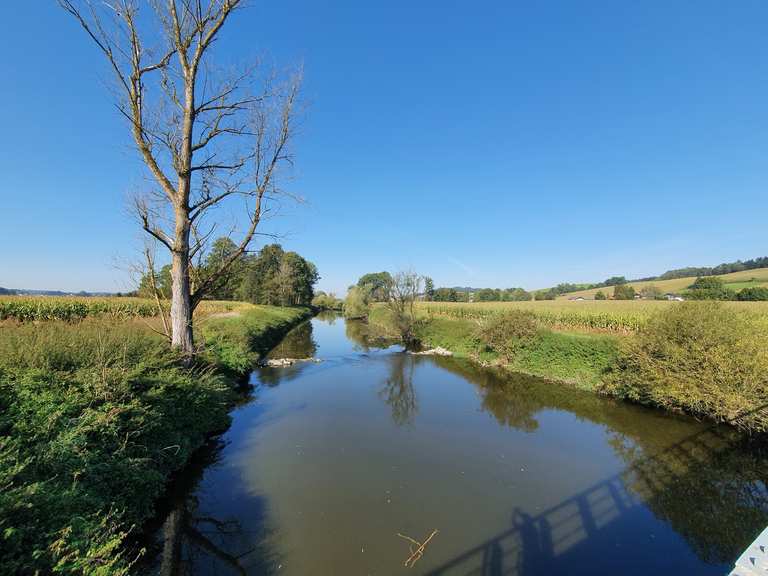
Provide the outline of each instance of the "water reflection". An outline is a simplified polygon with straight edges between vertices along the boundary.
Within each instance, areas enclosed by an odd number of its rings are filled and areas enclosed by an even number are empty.
[[[668,425],[676,421],[666,416],[664,426],[637,426],[638,418],[627,418],[626,407],[561,387],[545,385],[523,376],[502,380],[492,371],[477,371],[460,362],[437,359],[444,368],[460,373],[478,386],[482,397],[482,407],[494,416],[499,423],[528,432],[535,431],[539,425],[536,415],[546,410],[566,410],[586,419],[608,425],[609,443],[627,465],[625,471],[604,480],[539,514],[531,516],[517,508],[513,510],[510,529],[456,557],[430,574],[591,574],[595,564],[588,559],[600,558],[606,547],[615,545],[618,534],[631,531],[632,523],[637,524],[641,509],[647,509],[682,536],[699,559],[709,564],[730,564],[768,523],[768,450],[766,438],[745,437],[736,430],[720,426],[700,426],[700,431],[670,444]],[[659,558],[659,571],[670,565],[670,558]],[[648,416],[663,417],[659,412]]]
[[[388,375],[379,391],[379,395],[390,407],[393,421],[399,426],[412,423],[418,411],[417,399],[413,384],[414,364],[413,358],[404,353],[395,353],[388,358]]]
[[[183,474],[172,485],[161,514],[165,518],[157,530],[160,542],[161,549],[151,556],[160,564],[141,570],[164,576],[181,576],[205,574],[260,574],[265,576],[274,573],[279,565],[277,558],[267,544],[269,533],[263,522],[264,504],[261,500],[248,502],[248,508],[260,518],[255,531],[244,529],[239,518],[233,517],[222,518],[201,512],[198,491],[200,481],[205,470],[217,463],[224,445],[220,440],[213,440],[199,451]]]
[[[281,342],[272,350],[268,354],[267,358],[296,358],[300,359],[311,358],[315,356],[317,351],[317,344],[313,337],[313,327],[312,322],[304,322],[291,330]]]
[[[327,323],[302,328],[285,344],[325,356],[323,363],[259,370],[254,379],[268,385],[295,378],[291,385],[260,390],[259,401],[234,412],[223,463],[217,450],[201,488],[197,471],[182,499],[172,498],[160,541],[170,574],[345,574],[524,575],[591,574],[721,574],[768,522],[767,459],[765,440],[744,438],[735,431],[628,405],[532,378],[489,370],[453,358],[417,357],[390,351],[369,354],[351,353],[350,340],[358,351],[371,348],[365,323],[337,321],[332,331]],[[423,535],[437,527],[441,531],[415,569],[403,568],[402,543],[394,534]]]

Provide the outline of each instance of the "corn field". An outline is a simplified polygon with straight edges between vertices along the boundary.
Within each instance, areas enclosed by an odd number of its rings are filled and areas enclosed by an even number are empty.
[[[148,299],[124,297],[70,297],[48,296],[5,296],[0,298],[0,320],[14,320],[22,322],[39,321],[75,321],[90,317],[107,317],[122,319],[141,317],[145,318],[158,316],[158,309],[155,301]],[[205,301],[198,306],[196,313],[210,314],[233,310],[239,304],[235,302]]]
[[[533,313],[541,324],[556,329],[628,333],[638,330],[654,312],[679,303],[660,301],[585,301],[579,302],[555,300],[550,301],[465,303],[433,302],[418,302],[419,314],[426,317],[442,317],[480,321],[511,310],[526,310]],[[726,306],[745,311],[759,320],[768,323],[768,302],[727,302]]]

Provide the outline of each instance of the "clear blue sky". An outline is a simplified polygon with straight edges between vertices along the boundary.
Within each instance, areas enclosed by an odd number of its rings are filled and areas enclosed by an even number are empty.
[[[297,169],[292,189],[309,200],[268,225],[286,236],[282,243],[318,264],[322,288],[341,291],[364,272],[410,268],[433,277],[436,284],[536,288],[564,281],[596,281],[615,274],[638,277],[685,265],[705,265],[768,254],[768,34],[768,3],[760,0],[720,1],[402,1],[380,2],[296,0],[254,2],[232,22],[217,50],[221,62],[240,62],[264,53],[281,66],[304,62],[305,92],[311,107],[297,146]],[[13,16],[0,20],[0,107],[4,124],[0,147],[0,286],[77,290],[124,290],[130,287],[123,264],[135,258],[141,237],[126,211],[126,195],[142,181],[142,170],[105,86],[110,77],[102,59],[80,30],[52,1],[14,2]]]

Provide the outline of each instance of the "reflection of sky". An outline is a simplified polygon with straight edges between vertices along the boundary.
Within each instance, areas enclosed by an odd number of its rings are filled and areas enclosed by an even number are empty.
[[[407,544],[395,536],[398,531],[421,540],[435,528],[441,531],[417,565],[417,574],[448,565],[462,555],[459,575],[486,566],[486,573],[532,574],[545,573],[580,574],[578,566],[596,568],[588,574],[611,573],[617,566],[634,565],[641,575],[672,560],[683,573],[704,574],[716,567],[699,564],[682,539],[625,490],[616,476],[627,464],[615,447],[617,430],[631,430],[634,438],[647,434],[654,446],[662,437],[658,414],[584,395],[586,407],[572,411],[548,400],[535,401],[548,389],[535,385],[493,398],[495,410],[505,412],[504,404],[526,395],[522,407],[533,406],[523,428],[500,424],[497,414],[482,409],[485,390],[469,383],[459,370],[447,371],[431,358],[405,356],[388,350],[362,357],[344,336],[344,323],[313,322],[313,337],[324,363],[304,365],[273,388],[258,388],[255,401],[236,411],[221,463],[208,471],[199,494],[203,511],[240,518],[246,530],[261,531],[264,520],[272,534],[268,542],[282,563],[281,574],[411,574],[401,564],[409,554]],[[414,411],[409,419],[393,417],[395,400],[380,392],[392,380],[413,396]],[[697,426],[671,419],[667,442],[692,432]],[[625,436],[624,445],[635,445]]]

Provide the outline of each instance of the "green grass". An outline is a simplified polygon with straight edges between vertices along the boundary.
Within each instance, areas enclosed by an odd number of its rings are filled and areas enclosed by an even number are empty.
[[[206,350],[195,365],[185,369],[177,356],[144,320],[94,317],[75,322],[52,321],[32,323],[0,322],[0,574],[64,573],[69,574],[124,574],[139,551],[125,548],[126,533],[139,527],[151,514],[170,474],[183,466],[208,435],[229,425],[228,412],[235,400],[233,376],[247,372],[258,350],[264,350],[308,314],[307,310],[241,306],[239,316],[210,319],[199,328],[198,340],[206,342]]]
[[[575,334],[541,331],[531,343],[523,347],[509,364],[509,368],[516,371],[568,383],[582,389],[593,391],[600,385],[605,373],[614,365],[617,355],[618,337],[606,335]]]

